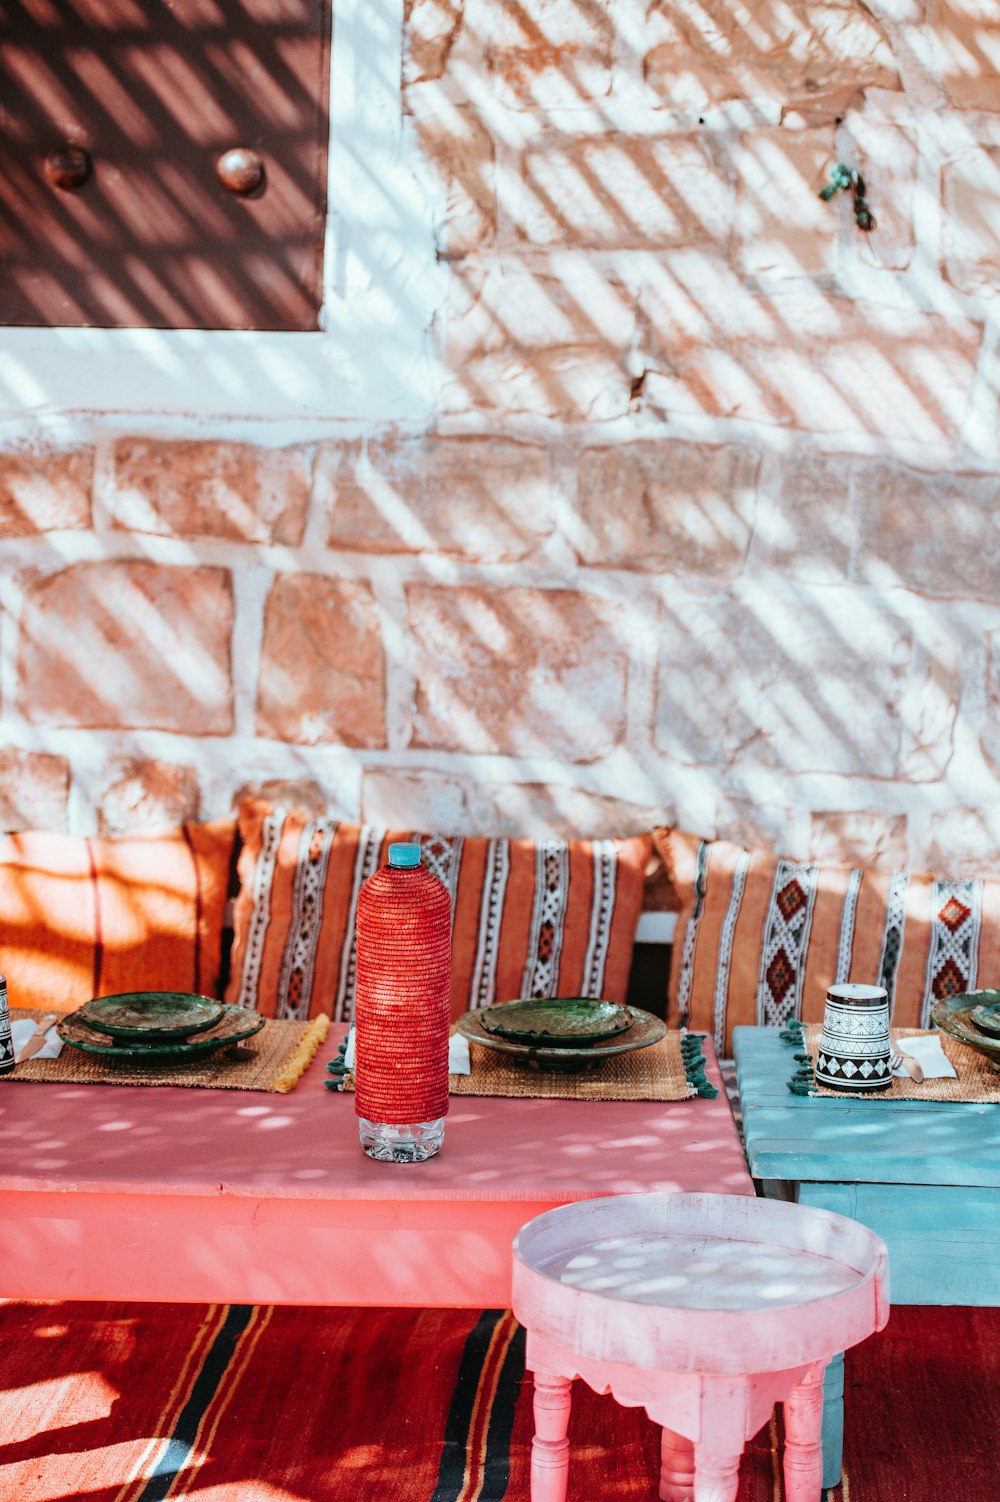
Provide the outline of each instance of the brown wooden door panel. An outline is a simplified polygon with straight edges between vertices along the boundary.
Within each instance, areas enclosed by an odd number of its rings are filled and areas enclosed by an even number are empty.
[[[316,328],[321,299],[326,173],[329,0],[126,0],[25,0],[0,6],[0,323],[11,325],[127,326],[302,330]],[[234,146],[257,151],[266,171],[264,189],[247,198],[234,195],[218,181],[216,159]],[[46,156],[66,143],[86,148],[94,165],[91,178],[76,191],[62,191],[46,177]]]

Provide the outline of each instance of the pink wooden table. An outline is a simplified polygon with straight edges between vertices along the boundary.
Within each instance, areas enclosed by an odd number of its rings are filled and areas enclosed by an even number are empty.
[[[352,1098],[325,1090],[325,1066],[344,1033],[336,1028],[293,1093],[287,1095],[199,1089],[8,1084],[0,1086],[0,1298],[501,1307],[510,1301],[512,1239],[523,1222],[559,1204],[615,1193],[657,1190],[754,1193],[710,1044],[704,1045],[718,1099],[674,1103],[536,1101],[453,1098],[442,1155],[422,1165],[377,1164],[359,1150]]]

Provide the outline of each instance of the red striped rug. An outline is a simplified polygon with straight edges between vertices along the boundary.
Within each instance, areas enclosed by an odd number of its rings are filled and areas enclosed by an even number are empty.
[[[523,1336],[508,1312],[336,1310],[76,1304],[0,1305],[0,1500],[9,1502],[153,1502],[186,1498],[209,1502],[490,1502],[528,1498],[528,1456],[531,1434],[530,1382],[523,1379]],[[848,1355],[846,1486],[828,1495],[829,1502],[997,1502],[1000,1446],[1000,1310],[898,1309],[886,1331]],[[658,1432],[639,1410],[628,1410],[577,1385],[574,1399],[569,1502],[651,1502],[656,1496]],[[780,1502],[779,1423],[773,1423],[747,1448],[741,1477],[740,1502]]]

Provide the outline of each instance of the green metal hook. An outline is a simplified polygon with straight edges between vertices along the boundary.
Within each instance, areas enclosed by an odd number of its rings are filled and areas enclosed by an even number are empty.
[[[857,228],[868,234],[877,226],[865,196],[865,186],[863,178],[856,170],[843,163],[838,163],[830,169],[830,179],[827,185],[819,191],[818,196],[825,201],[831,201],[838,192],[852,191],[854,198],[853,211]]]

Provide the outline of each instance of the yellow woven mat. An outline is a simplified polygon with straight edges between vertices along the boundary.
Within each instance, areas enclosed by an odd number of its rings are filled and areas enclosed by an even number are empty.
[[[591,1069],[570,1074],[531,1069],[508,1060],[504,1055],[470,1043],[471,1072],[467,1075],[449,1075],[449,1094],[457,1096],[483,1096],[593,1100],[628,1100],[679,1101],[695,1097],[698,1088],[687,1080],[681,1049],[681,1033],[669,1032],[660,1042],[627,1054],[614,1055]],[[342,1089],[354,1090],[353,1075],[344,1076]]]
[[[935,1033],[939,1037],[945,1053],[955,1069],[958,1077],[928,1080],[918,1083],[908,1077],[893,1076],[889,1090],[864,1095],[864,1099],[883,1100],[903,1099],[968,1103],[1000,1103],[1000,1072],[992,1068],[986,1057],[938,1030],[902,1029],[892,1028],[890,1037],[898,1043],[907,1038]],[[814,1068],[822,1029],[822,1024],[812,1024],[805,1028],[806,1047]],[[840,1099],[852,1098],[848,1093],[815,1084],[809,1094]]]
[[[60,1058],[41,1060],[34,1058],[17,1065],[13,1073],[0,1077],[1,1082],[35,1081],[68,1084],[163,1085],[251,1090],[285,1093],[293,1089],[329,1031],[329,1019],[324,1016],[305,1022],[269,1019],[261,1031],[247,1041],[184,1061],[170,1060],[159,1064],[141,1065],[124,1060],[115,1063],[98,1055],[87,1053],[64,1043]],[[11,1017],[37,1019],[46,1014],[40,1010],[11,1009]]]

